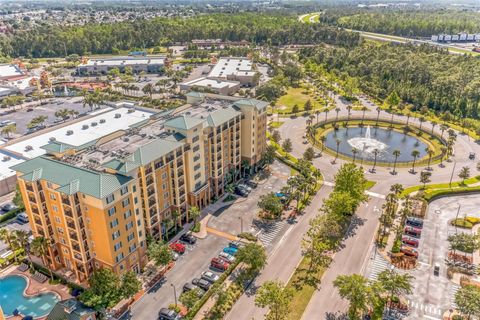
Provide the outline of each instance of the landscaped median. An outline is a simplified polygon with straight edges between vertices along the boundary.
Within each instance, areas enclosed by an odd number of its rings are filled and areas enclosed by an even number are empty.
[[[424,199],[429,202],[439,197],[467,193],[471,193],[480,192],[480,176],[477,176],[461,181],[452,182],[451,184],[447,183],[437,184],[430,184],[425,186],[414,186],[406,188],[401,194],[404,197],[418,191],[420,197],[421,196]]]

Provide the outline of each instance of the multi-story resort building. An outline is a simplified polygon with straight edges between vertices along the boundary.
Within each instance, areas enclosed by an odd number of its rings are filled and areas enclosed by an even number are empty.
[[[87,75],[107,74],[111,69],[118,68],[120,72],[125,72],[126,68],[131,68],[134,73],[146,72],[147,73],[162,73],[165,67],[165,57],[135,57],[130,56],[126,57],[104,58],[89,59],[81,63],[77,68],[77,73],[82,76]]]
[[[15,165],[19,185],[34,236],[41,236],[50,239],[49,254],[43,257],[44,263],[53,269],[68,273],[80,282],[85,281],[96,268],[107,267],[118,273],[128,270],[139,272],[146,262],[146,234],[158,239],[166,232],[166,220],[177,219],[180,224],[188,220],[188,207],[193,206],[203,208],[223,194],[227,183],[237,180],[243,170],[250,170],[258,166],[266,146],[266,102],[251,99],[234,101],[218,99],[213,100],[203,94],[189,93],[186,105],[167,112],[152,114],[142,122],[134,124],[127,129],[119,129],[88,143],[78,146],[58,140],[52,140],[42,147],[45,153]]]

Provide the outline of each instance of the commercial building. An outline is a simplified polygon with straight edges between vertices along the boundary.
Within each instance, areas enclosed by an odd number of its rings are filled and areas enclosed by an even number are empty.
[[[187,95],[187,104],[174,110],[152,115],[144,121],[125,130],[112,131],[91,143],[76,146],[71,143],[52,140],[42,147],[44,154],[14,166],[34,236],[43,236],[49,238],[52,244],[48,255],[44,257],[44,263],[54,269],[70,273],[79,281],[85,281],[94,270],[101,267],[110,268],[119,274],[128,269],[139,272],[146,262],[146,234],[159,238],[173,226],[170,222],[175,220],[180,224],[188,219],[188,207],[193,206],[203,208],[223,194],[227,184],[240,178],[242,171],[252,170],[258,166],[266,146],[266,102],[251,99],[245,100],[212,99],[210,95],[192,93]]]
[[[107,74],[111,69],[118,68],[121,73],[125,72],[126,68],[131,68],[134,73],[146,72],[147,73],[162,73],[165,67],[165,57],[139,57],[129,56],[127,57],[106,58],[90,59],[80,64],[77,68],[77,74],[82,76],[89,75]]]
[[[0,81],[12,80],[26,76],[26,71],[16,64],[0,64]]]
[[[220,58],[216,64],[212,68],[209,74],[208,73],[208,78],[213,79],[223,80],[238,81],[243,86],[254,86],[258,81],[258,73],[254,70],[254,66],[251,60],[246,58]]]
[[[211,79],[204,77],[185,82],[180,84],[180,90],[185,91],[201,91],[215,93],[223,95],[229,95],[233,94],[239,90],[241,86],[240,82],[236,81],[221,80],[215,79]]]

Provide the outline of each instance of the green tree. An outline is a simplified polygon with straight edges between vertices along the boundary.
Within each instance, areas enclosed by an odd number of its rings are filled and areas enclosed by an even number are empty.
[[[345,192],[349,194],[355,201],[355,208],[362,202],[366,201],[369,197],[365,194],[367,183],[367,181],[361,168],[359,168],[355,165],[351,163],[348,163],[341,166],[341,167],[337,172],[335,176],[335,181],[334,192]]]
[[[281,136],[278,130],[274,130],[271,137],[273,141],[278,145],[281,140]]]
[[[190,220],[193,220],[194,224],[196,224],[198,219],[201,215],[201,211],[198,207],[194,206],[193,206],[189,208],[188,212],[188,216]]]
[[[0,228],[0,240],[4,241],[13,252],[17,252],[15,251],[20,247],[16,237],[16,233],[5,228]],[[15,263],[18,263],[18,258],[16,253],[14,256]]]
[[[325,236],[324,232],[324,221],[323,216],[319,215],[309,221],[309,228],[302,241],[302,253],[305,257],[309,259],[309,271],[317,271],[321,268],[327,268],[331,261],[330,250],[332,249],[327,241],[323,241]]]
[[[1,129],[1,134],[7,138],[7,139],[10,138],[11,134],[15,133],[17,128],[15,124],[9,124]]]
[[[313,106],[311,100],[309,99],[305,102],[304,106],[304,110],[307,111],[308,111],[312,110]]]
[[[257,273],[265,267],[267,260],[267,258],[264,247],[256,243],[248,243],[243,247],[239,249],[236,255],[237,258],[248,266],[247,274],[251,276],[255,275]]]
[[[377,280],[381,285],[389,294],[389,299],[391,302],[394,296],[404,295],[412,293],[412,282],[414,277],[408,274],[400,274],[394,270],[386,270],[378,274]]]
[[[20,247],[24,248],[29,260],[30,264],[30,267],[33,271],[33,262],[31,256],[30,246],[29,241],[29,235],[26,231],[22,230],[15,230],[15,238],[17,242]]]
[[[303,158],[308,161],[311,162],[313,160],[315,153],[313,147],[308,147],[305,151],[303,155]]]
[[[123,298],[130,298],[134,296],[137,292],[139,292],[142,287],[142,284],[135,273],[132,271],[127,271],[122,275],[120,288],[119,290],[122,297]]]
[[[293,293],[291,289],[285,287],[284,284],[278,281],[266,281],[258,290],[256,294],[255,301],[255,305],[262,308],[268,308],[270,312],[269,312],[266,319],[275,320],[283,320],[287,318],[288,314],[289,306]]]
[[[280,216],[283,211],[283,205],[278,197],[272,192],[269,193],[261,196],[257,206],[274,217],[276,217]]]
[[[335,279],[333,283],[339,292],[340,296],[345,299],[349,301],[348,316],[350,320],[359,320],[366,311],[368,311],[370,299],[368,283],[367,279],[357,274],[350,275],[343,275],[339,276]]]
[[[411,172],[414,173],[415,173],[415,163],[417,158],[420,154],[420,152],[418,150],[414,150],[411,152],[411,156],[413,157],[412,167]]]
[[[276,149],[275,147],[271,145],[267,145],[267,146],[263,154],[262,155],[262,162],[268,165],[272,164],[274,162],[276,153]]]
[[[394,160],[394,164],[392,173],[395,174],[396,174],[396,166],[398,158],[401,154],[401,151],[397,149],[396,148],[393,152]]]
[[[432,176],[431,172],[425,171],[421,171],[420,176],[420,181],[423,185],[423,188],[425,188],[426,183],[432,182],[431,181],[430,176],[431,178],[431,174]]]
[[[171,250],[167,244],[159,242],[154,242],[149,245],[147,250],[147,254],[150,259],[154,261],[155,265],[160,266],[164,266],[168,264],[172,259],[173,258]]]
[[[200,288],[195,288],[193,289],[188,291],[181,294],[179,298],[179,300],[182,304],[183,305],[189,309],[192,309],[197,303],[200,299],[202,292]]]
[[[101,310],[115,306],[122,298],[122,295],[120,290],[121,282],[118,276],[111,270],[107,268],[101,268],[103,269],[96,270],[88,280],[89,288],[81,294],[79,298],[82,303],[97,310]]]
[[[476,286],[472,285],[467,285],[462,287],[456,292],[455,297],[455,304],[457,305],[457,309],[463,314],[467,316],[467,319],[471,319],[473,317],[477,318],[480,317],[480,288]]]
[[[292,108],[292,114],[295,114],[299,112],[299,107],[296,103]]]
[[[286,152],[288,153],[292,151],[292,143],[290,139],[288,138],[284,140],[282,144],[282,149]]]
[[[28,129],[35,127],[39,125],[41,125],[49,118],[46,116],[41,115],[34,118],[27,124],[27,128],[30,128]]]

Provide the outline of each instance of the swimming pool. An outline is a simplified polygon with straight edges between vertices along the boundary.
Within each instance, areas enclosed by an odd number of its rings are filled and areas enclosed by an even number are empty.
[[[36,317],[41,317],[48,314],[59,300],[58,296],[53,293],[43,293],[36,295],[27,297],[23,294],[27,286],[27,281],[24,277],[15,275],[13,276],[7,276],[3,278],[0,278],[0,305],[6,317],[11,316],[16,308],[22,315]]]

